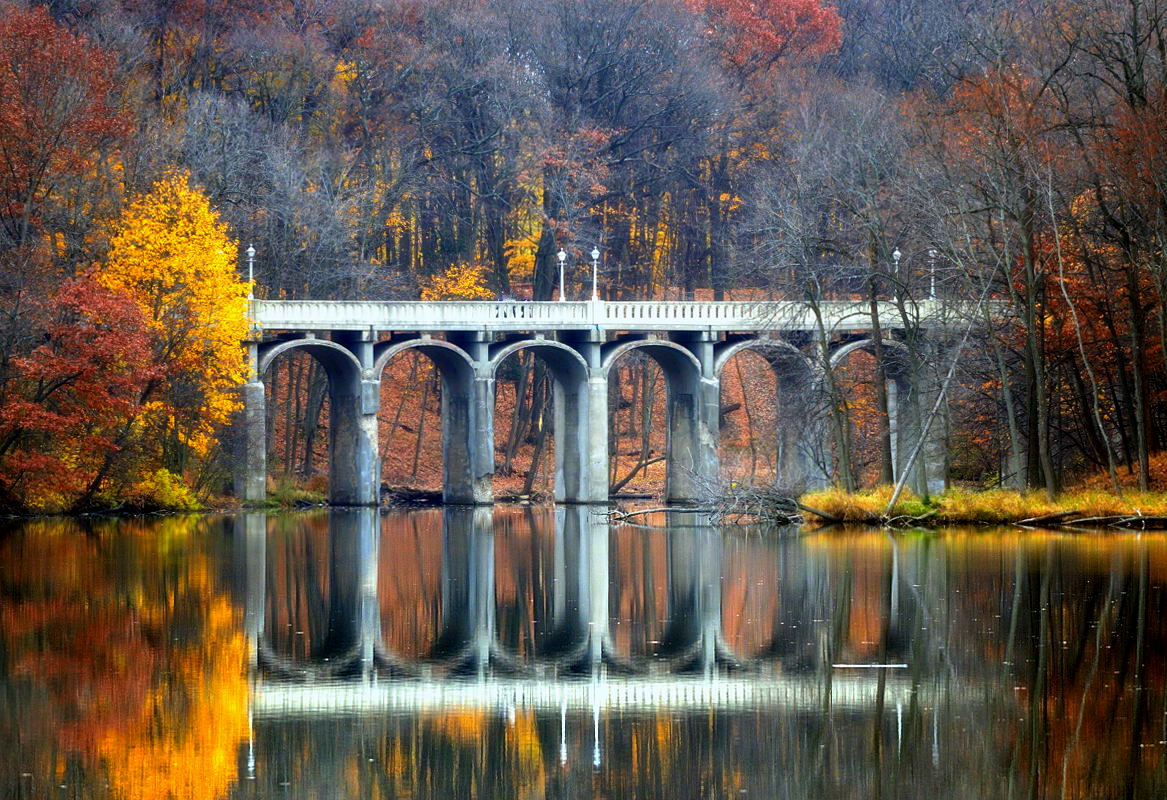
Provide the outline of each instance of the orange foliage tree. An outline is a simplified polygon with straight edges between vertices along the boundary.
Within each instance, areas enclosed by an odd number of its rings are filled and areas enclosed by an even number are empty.
[[[690,7],[705,16],[708,36],[716,42],[724,57],[737,72],[750,73],[766,69],[784,60],[818,57],[837,50],[842,41],[842,20],[834,7],[824,4],[819,0],[686,0]]]

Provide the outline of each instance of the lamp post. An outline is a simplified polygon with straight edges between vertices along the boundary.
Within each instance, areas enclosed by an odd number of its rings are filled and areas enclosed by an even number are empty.
[[[590,254],[593,262],[592,267],[592,286],[593,290],[592,295],[592,301],[599,301],[598,292],[598,261],[600,254],[599,248],[593,248]]]
[[[930,279],[930,299],[936,299],[936,277],[935,273],[936,269],[936,265],[937,249],[929,249],[928,253],[929,257]]]
[[[563,302],[565,298],[564,265],[568,254],[561,248],[557,253],[557,257],[559,264],[559,301]]]
[[[248,298],[252,299],[254,295],[254,258],[256,251],[250,243],[246,253],[248,260],[248,269],[249,291]]]

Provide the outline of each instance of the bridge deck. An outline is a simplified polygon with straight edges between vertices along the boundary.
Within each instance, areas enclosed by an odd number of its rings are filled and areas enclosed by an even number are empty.
[[[301,717],[420,712],[460,709],[488,710],[506,708],[537,710],[563,710],[684,711],[768,709],[777,710],[820,711],[828,705],[824,681],[794,678],[739,679],[718,677],[712,678],[660,678],[606,679],[593,681],[511,680],[466,681],[398,680],[368,682],[256,683],[252,705],[256,717]],[[829,706],[846,710],[866,710],[875,707],[879,682],[875,676],[835,676],[830,687]],[[910,701],[914,687],[906,677],[887,677],[884,703],[891,707]],[[952,694],[926,682],[917,688],[916,700],[929,707],[942,690],[945,696]]]
[[[520,301],[460,301],[438,302],[410,301],[287,301],[253,300],[251,306],[252,325],[257,331],[357,330],[384,331],[521,331],[544,330],[656,331],[704,331],[817,330],[819,323],[814,308],[805,302],[787,301],[726,302],[670,301],[612,302],[600,301],[536,302]],[[871,308],[866,302],[823,302],[817,307],[825,329],[865,331],[871,327]],[[939,300],[923,300],[911,308],[918,320],[929,320],[932,325],[942,324],[946,306]],[[901,315],[893,302],[878,303],[882,326],[894,328]]]

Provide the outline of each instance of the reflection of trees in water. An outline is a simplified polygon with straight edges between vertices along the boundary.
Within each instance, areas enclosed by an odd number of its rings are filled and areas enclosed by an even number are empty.
[[[96,523],[84,532],[69,522],[33,523],[6,538],[0,547],[0,621],[5,657],[0,659],[0,742],[0,797],[44,797],[63,783],[75,796],[111,794],[123,798],[213,798],[221,796],[238,774],[236,755],[248,732],[248,685],[245,672],[246,644],[236,603],[223,591],[217,568],[225,561],[220,523],[196,517],[171,517],[163,520]]]
[[[887,696],[868,712],[782,713],[647,716],[605,710],[599,717],[604,768],[639,776],[641,794],[652,792],[645,764],[672,765],[662,781],[700,780],[723,791],[827,791],[830,796],[858,796],[875,791],[941,789],[953,775],[985,797],[1059,790],[1065,773],[1068,796],[1123,795],[1130,780],[1156,785],[1141,745],[1156,744],[1150,720],[1163,706],[1161,658],[1148,656],[1160,643],[1159,593],[1148,571],[1140,606],[1138,547],[1117,541],[1102,549],[1038,536],[952,535],[942,538],[835,533],[783,538],[746,531],[726,533],[626,528],[604,533],[605,553],[578,534],[589,524],[561,509],[558,525],[550,513],[518,509],[496,512],[489,536],[494,562],[492,644],[526,661],[584,654],[588,640],[602,644],[592,666],[669,650],[690,655],[713,644],[757,670],[825,681],[838,674],[829,663],[870,661],[907,663],[910,669],[893,674],[932,687],[958,687],[962,693],[933,714],[930,705],[895,703]],[[434,609],[431,630],[473,640],[475,626],[468,616],[452,627],[447,617],[453,592],[444,577],[458,551],[447,533],[440,550],[431,543],[414,568],[426,581],[394,580],[417,595],[395,590],[400,610],[381,597],[382,618],[409,629],[413,608]],[[469,747],[457,760],[469,770],[509,736],[505,712],[490,725],[468,712],[434,728],[416,717],[409,761]],[[548,786],[570,786],[595,747],[589,717],[570,712],[566,742],[559,744],[560,719],[535,715]],[[481,736],[500,736],[500,742],[439,743],[429,738],[467,730],[473,718]],[[784,772],[742,770],[756,744],[758,764],[772,765],[779,750]],[[603,604],[595,604],[596,575],[608,586]],[[555,756],[563,745],[571,755],[563,767]],[[589,639],[589,630],[606,628],[608,635]]]
[[[375,634],[385,652],[408,662],[433,657],[444,632],[454,655],[479,654],[484,643],[538,668],[544,680],[574,664],[591,671],[625,658],[639,666],[674,633],[686,648],[721,638],[731,653],[753,665],[744,680],[798,679],[819,686],[846,673],[827,665],[852,659],[909,663],[891,679],[919,682],[921,693],[888,691],[881,706],[654,712],[623,708],[554,710],[432,708],[424,712],[307,719],[260,717],[254,729],[255,782],[239,783],[239,794],[303,796],[662,797],[753,795],[807,797],[929,796],[1114,798],[1159,796],[1167,785],[1163,740],[1167,540],[1157,537],[1096,539],[981,532],[928,536],[832,533],[782,538],[753,531],[607,529],[570,514],[499,508],[494,518],[437,511],[383,518],[374,536],[341,531],[324,516],[275,517],[260,527],[221,536],[215,522],[173,519],[91,526],[33,523],[0,539],[0,741],[0,795],[37,796],[24,772],[45,788],[49,778],[99,797],[108,781],[120,796],[213,797],[247,772],[247,631],[258,615],[273,650],[305,663],[329,649],[348,650]],[[246,584],[260,578],[265,614],[254,615]],[[488,653],[474,662],[485,681],[496,664]],[[229,578],[242,587],[235,598],[218,588]],[[263,543],[258,571],[244,556]],[[471,608],[474,592],[485,592],[491,602]],[[439,679],[449,661],[428,666]]]

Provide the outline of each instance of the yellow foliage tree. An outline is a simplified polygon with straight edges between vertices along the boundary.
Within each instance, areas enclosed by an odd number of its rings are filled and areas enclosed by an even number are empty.
[[[493,294],[486,286],[486,266],[469,263],[458,263],[449,267],[445,273],[432,276],[428,283],[421,288],[421,299],[426,300],[488,300],[493,298]]]
[[[155,184],[149,193],[127,206],[116,223],[107,260],[98,273],[98,280],[109,288],[127,291],[143,311],[151,332],[155,360],[163,369],[163,376],[147,388],[144,437],[160,441],[165,467],[181,467],[186,455],[205,456],[217,430],[239,406],[235,389],[246,377],[246,367],[240,343],[245,337],[248,284],[238,279],[235,268],[237,245],[201,190],[191,186],[189,173],[174,171]]]

